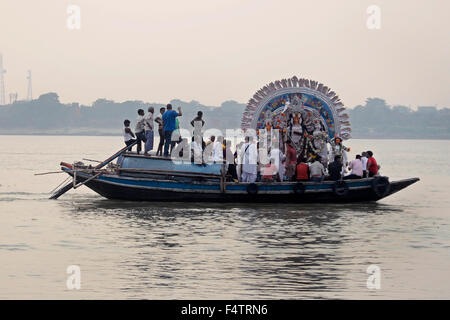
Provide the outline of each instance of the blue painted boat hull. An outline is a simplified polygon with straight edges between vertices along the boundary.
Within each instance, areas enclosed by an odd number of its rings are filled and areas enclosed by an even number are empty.
[[[226,183],[224,192],[221,192],[220,183],[204,182],[161,180],[105,174],[86,182],[86,186],[107,199],[116,199],[132,201],[165,201],[196,202],[232,202],[255,203],[342,203],[376,201],[388,196],[418,181],[418,178],[414,178],[391,182],[388,193],[381,196],[376,194],[372,187],[373,178],[347,181],[348,191],[345,195],[339,195],[333,190],[334,181],[326,181],[322,183],[307,182],[303,184],[304,192],[300,193],[296,192],[295,187],[296,183],[256,183],[258,190],[256,194],[249,194],[247,190],[248,184],[244,183]],[[85,181],[93,176],[86,173],[77,173],[77,183]],[[63,168],[68,174],[73,175],[71,170]]]

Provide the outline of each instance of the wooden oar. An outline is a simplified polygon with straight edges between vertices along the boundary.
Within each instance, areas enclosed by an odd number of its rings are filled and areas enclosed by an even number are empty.
[[[94,168],[96,169],[100,169],[118,157],[123,153],[136,144],[137,144],[137,140],[135,142],[123,148],[111,156],[107,159],[100,163]],[[69,182],[69,183],[65,185],[56,191],[49,199],[57,199],[62,195],[73,188],[74,187],[74,183],[73,182]]]

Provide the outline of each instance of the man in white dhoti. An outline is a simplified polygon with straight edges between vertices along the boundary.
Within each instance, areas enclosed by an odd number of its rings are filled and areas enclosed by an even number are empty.
[[[223,161],[223,137],[218,137],[217,141],[213,142],[213,146],[211,155],[212,161],[216,162],[217,163],[222,163]]]
[[[242,182],[250,182],[252,183],[256,181],[257,175],[257,163],[258,153],[256,144],[253,141],[253,137],[246,136],[245,140],[246,142],[242,148],[243,149],[242,154],[243,157],[242,162]]]

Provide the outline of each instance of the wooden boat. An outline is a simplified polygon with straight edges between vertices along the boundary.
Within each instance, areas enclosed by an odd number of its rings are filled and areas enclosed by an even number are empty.
[[[95,167],[87,166],[81,163],[75,164],[61,163],[61,169],[73,177],[73,181],[56,191],[50,198],[55,199],[71,189],[85,185],[104,197],[111,199],[146,201],[197,201],[294,203],[311,202],[323,203],[335,202],[377,201],[403,189],[420,180],[413,178],[390,182],[387,176],[355,180],[325,181],[321,183],[307,182],[273,182],[241,183],[227,181],[223,165],[219,164],[200,165],[189,163],[175,163],[168,159],[153,157],[146,157],[126,152],[127,147],[124,148]],[[292,132],[302,131],[305,142],[296,146],[301,154],[313,153],[317,155],[334,156],[336,150],[343,154],[349,149],[340,144],[336,140],[349,140],[351,131],[349,117],[341,100],[329,87],[316,81],[295,77],[273,82],[258,90],[248,103],[242,115],[241,130],[253,130],[261,137],[265,133],[277,131],[283,135],[279,142],[286,142]],[[106,169],[102,168],[119,157],[118,163]],[[330,155],[325,148],[329,142],[334,151]]]
[[[105,198],[135,201],[170,201],[193,202],[224,202],[315,203],[377,201],[401,190],[418,181],[419,177],[390,182],[388,178],[383,176],[355,180],[325,181],[321,183],[309,182],[269,182],[243,183],[226,181],[221,164],[199,165],[190,163],[176,164],[169,159],[150,157],[126,153],[121,156],[116,164],[106,169],[93,168],[80,163],[76,164],[61,163],[61,169],[73,177],[73,186],[85,185]]]

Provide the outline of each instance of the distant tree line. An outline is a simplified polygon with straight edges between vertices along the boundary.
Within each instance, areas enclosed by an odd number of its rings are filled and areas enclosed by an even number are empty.
[[[136,111],[140,108],[146,109],[150,105],[154,107],[156,112],[166,104],[138,101],[126,101],[120,103],[105,99],[97,99],[91,106],[81,105],[77,103],[61,104],[57,93],[45,93],[35,100],[29,101],[18,101],[12,104],[0,107],[0,134],[90,134],[94,135],[107,134],[111,135],[120,134],[124,119],[130,119],[133,125],[137,115]],[[352,138],[403,138],[426,139],[450,139],[450,108],[439,109],[432,107],[418,107],[418,111],[401,105],[389,106],[383,99],[375,98],[369,98],[364,105],[359,105],[352,109],[348,109],[352,126]],[[176,107],[181,106],[183,110],[183,115],[180,119],[182,128],[190,128],[190,122],[195,116],[198,111],[203,111],[206,124],[206,128],[217,128],[223,130],[229,128],[239,128],[242,113],[246,105],[233,101],[227,101],[218,107],[201,105],[198,101],[185,102],[178,100],[169,101]]]
[[[359,105],[354,108],[349,110],[350,120],[352,124],[352,136],[355,138],[401,138],[424,139],[450,139],[450,108],[438,109],[432,106],[426,106],[418,107],[416,111],[406,106],[396,105],[391,107],[383,99],[375,98],[368,98],[364,106]]]

